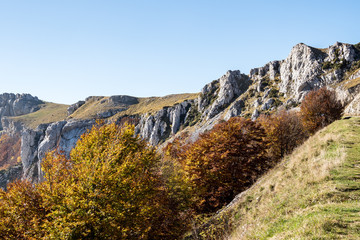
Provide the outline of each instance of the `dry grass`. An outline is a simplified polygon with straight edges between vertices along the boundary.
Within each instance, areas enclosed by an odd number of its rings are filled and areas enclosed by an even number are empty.
[[[69,117],[77,119],[82,119],[95,118],[97,113],[106,111],[107,110],[113,109],[115,108],[109,105],[107,99],[108,101],[109,97],[92,97],[90,100],[86,101],[86,103],[82,106]]]
[[[360,150],[360,118],[339,121],[312,137],[279,165],[262,178],[240,198],[232,209],[234,224],[238,226],[228,239],[360,239],[360,230],[359,226],[360,220],[360,206],[358,202],[360,195],[357,184],[350,192],[348,188],[342,192],[341,187],[349,186],[349,181],[359,174],[348,170],[354,167],[345,167],[355,161],[360,161],[353,154],[359,154]],[[355,185],[352,181],[350,186]]]
[[[256,182],[251,188],[237,196],[233,202],[213,217],[205,229],[201,230],[199,239],[342,239],[360,239],[360,143],[360,118],[354,117],[350,119],[335,122],[312,137],[274,168]]]
[[[340,83],[345,89],[349,89],[357,86],[360,84],[360,77],[358,78],[356,78],[351,80],[347,80]]]
[[[67,111],[68,105],[59,104],[47,102],[41,105],[41,109],[35,112],[28,114],[20,116],[15,117],[11,117],[11,119],[24,123],[27,127],[34,128],[41,124],[54,122],[64,120],[67,116]]]
[[[175,94],[162,97],[161,97],[139,98],[139,103],[135,105],[131,105],[128,109],[128,110],[118,113],[118,116],[129,115],[137,115],[147,113],[152,113],[160,110],[165,107],[172,106],[173,106],[186,100],[191,100],[197,98],[199,95],[199,93],[190,93],[188,94]]]
[[[108,97],[102,97],[94,98],[86,103],[70,116],[73,118],[80,119],[95,118],[97,117],[97,113],[106,111],[112,109],[116,109],[123,108],[124,110],[116,114],[113,118],[115,118],[127,115],[138,115],[146,113],[152,113],[160,110],[164,107],[168,106],[172,106],[178,103],[180,103],[186,100],[198,98],[199,93],[191,93],[189,94],[176,94],[160,97],[138,98],[139,103],[131,105],[120,105],[114,106],[110,105],[107,101]]]

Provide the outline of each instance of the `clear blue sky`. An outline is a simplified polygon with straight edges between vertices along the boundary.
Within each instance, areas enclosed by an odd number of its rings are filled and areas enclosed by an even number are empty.
[[[0,92],[29,93],[47,101],[70,104],[92,95],[115,95],[124,94],[142,97],[149,96],[161,96],[174,93],[199,92],[206,83],[218,78],[228,70],[239,70],[248,75],[250,68],[259,67],[272,60],[285,59],[293,46],[300,42],[316,47],[325,48],[337,41],[355,44],[360,42],[360,33],[359,0],[324,1],[320,0],[304,1],[243,1],[209,0],[155,1],[87,0],[0,0]]]

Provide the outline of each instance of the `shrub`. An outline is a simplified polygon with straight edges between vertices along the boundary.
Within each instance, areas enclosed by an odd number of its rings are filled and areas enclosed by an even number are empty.
[[[300,107],[301,111],[302,120],[305,127],[311,134],[324,127],[336,120],[341,118],[343,111],[343,106],[339,100],[337,100],[335,92],[324,87],[317,90],[313,90],[307,94],[302,102]]]
[[[283,110],[271,115],[262,115],[256,120],[264,127],[270,147],[269,149],[270,157],[275,161],[281,158],[286,154],[290,153],[294,148],[302,143],[305,139],[307,137],[305,131],[303,124],[302,126],[301,118],[298,113]]]
[[[48,212],[44,206],[43,198],[33,185],[26,181],[18,181],[9,184],[7,192],[0,189],[0,239],[41,239],[45,236],[45,232],[41,230],[43,225],[47,220],[47,216]]]

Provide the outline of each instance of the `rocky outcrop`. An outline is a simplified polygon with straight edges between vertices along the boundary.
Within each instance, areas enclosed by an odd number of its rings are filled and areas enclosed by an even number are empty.
[[[303,97],[305,93],[315,88],[321,86],[321,80],[320,76],[322,73],[322,64],[325,54],[319,50],[310,47],[302,43],[297,45],[291,50],[290,54],[281,65],[280,72],[281,83],[280,86],[280,92],[286,93],[286,96],[290,96],[298,100],[299,100]]]
[[[183,102],[172,107],[166,107],[159,111],[153,114],[145,114],[141,116],[139,123],[136,127],[135,132],[143,138],[149,141],[149,144],[156,145],[163,141],[169,137],[175,134],[179,131],[181,125],[185,123],[190,108],[195,102],[191,100],[187,100]]]
[[[23,170],[23,178],[34,182],[38,182],[42,180],[41,163],[46,153],[46,152],[57,149],[60,152],[68,156],[69,156],[71,150],[76,144],[81,135],[87,131],[91,126],[95,124],[95,120],[72,120],[68,121],[62,121],[49,124],[40,125],[37,129],[33,130],[29,129],[24,130],[22,134],[21,155]]]
[[[13,136],[18,134],[22,131],[24,127],[22,123],[14,120],[8,117],[2,117],[1,119],[1,123],[3,128],[3,132],[6,132],[8,135]]]
[[[114,96],[109,97],[108,101],[111,105],[115,106],[122,105],[131,105],[139,103],[138,98],[130,96],[124,95],[116,95]]]
[[[327,85],[335,84],[344,80],[345,72],[350,68],[352,64],[360,58],[358,50],[352,45],[337,42],[337,43],[331,46],[327,49],[316,49],[303,44],[299,44],[294,47],[286,60],[281,64],[280,73],[281,80],[280,89],[286,96],[291,97],[298,101],[300,101],[308,91]]]
[[[18,116],[30,113],[36,111],[40,109],[40,104],[45,103],[36,97],[34,97],[29,94],[21,94],[3,93],[5,94],[0,94],[0,119],[1,119],[6,116]],[[0,124],[0,130],[4,129],[3,128],[3,126],[1,122]]]
[[[74,104],[70,105],[67,109],[67,115],[69,116],[73,113],[83,105],[85,104],[85,101],[79,101]]]
[[[263,67],[251,69],[250,72],[249,76],[251,79],[258,80],[266,76],[268,76],[270,80],[275,80],[276,77],[279,76],[280,72],[280,63],[281,65],[282,61],[272,61],[263,66]]]
[[[360,94],[359,92],[345,109],[344,112],[345,115],[351,115],[360,116]]]
[[[157,145],[178,132],[181,126],[184,126],[196,117],[198,122],[206,122],[206,124],[210,126],[210,119],[214,124],[216,123],[215,119],[219,119],[224,109],[228,107],[238,97],[247,90],[251,82],[248,76],[239,72],[241,71],[229,71],[219,79],[207,84],[203,89],[197,100],[188,100],[174,106],[165,108],[153,114],[146,114],[141,117],[140,122],[136,128],[136,133],[148,141],[153,145]],[[227,118],[239,115],[244,104],[241,100],[232,105],[231,109],[227,114]],[[208,130],[208,128],[203,126],[194,131],[198,134],[204,131]],[[198,113],[199,117],[193,115],[197,115]]]
[[[239,116],[241,113],[242,109],[245,105],[245,103],[242,99],[238,99],[240,100],[234,101],[234,102],[230,107],[228,111],[227,110],[225,117],[224,115],[224,120],[228,120],[232,117]]]
[[[251,83],[250,79],[247,75],[243,74],[238,70],[236,71],[229,71],[224,75],[217,81],[207,85],[203,88],[202,92],[198,99],[199,105],[199,109],[202,113],[202,118],[208,120],[212,118],[218,114],[231,104],[235,99],[247,90]]]

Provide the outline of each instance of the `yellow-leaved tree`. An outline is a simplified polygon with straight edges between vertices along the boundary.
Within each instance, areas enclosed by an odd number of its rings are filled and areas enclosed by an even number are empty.
[[[94,126],[88,133],[84,135],[71,152],[69,158],[55,151],[48,153],[42,164],[45,181],[34,186],[26,181],[19,181],[10,185],[7,192],[0,190],[0,239],[178,239],[186,229],[189,221],[186,212],[187,206],[183,201],[186,197],[176,185],[183,180],[170,171],[161,169],[160,158],[154,149],[134,134],[134,126],[130,125],[120,126],[113,124]]]
[[[88,134],[84,135],[71,152],[69,159],[54,152],[48,154],[43,164],[43,169],[45,173],[45,182],[38,187],[44,199],[45,205],[49,206],[48,223],[44,228],[48,233],[48,237],[58,239],[174,239],[182,232],[178,229],[187,226],[180,219],[179,209],[172,203],[168,189],[163,180],[159,165],[160,158],[152,147],[138,137],[134,135],[134,126],[128,125],[122,128],[114,124],[94,126]]]

